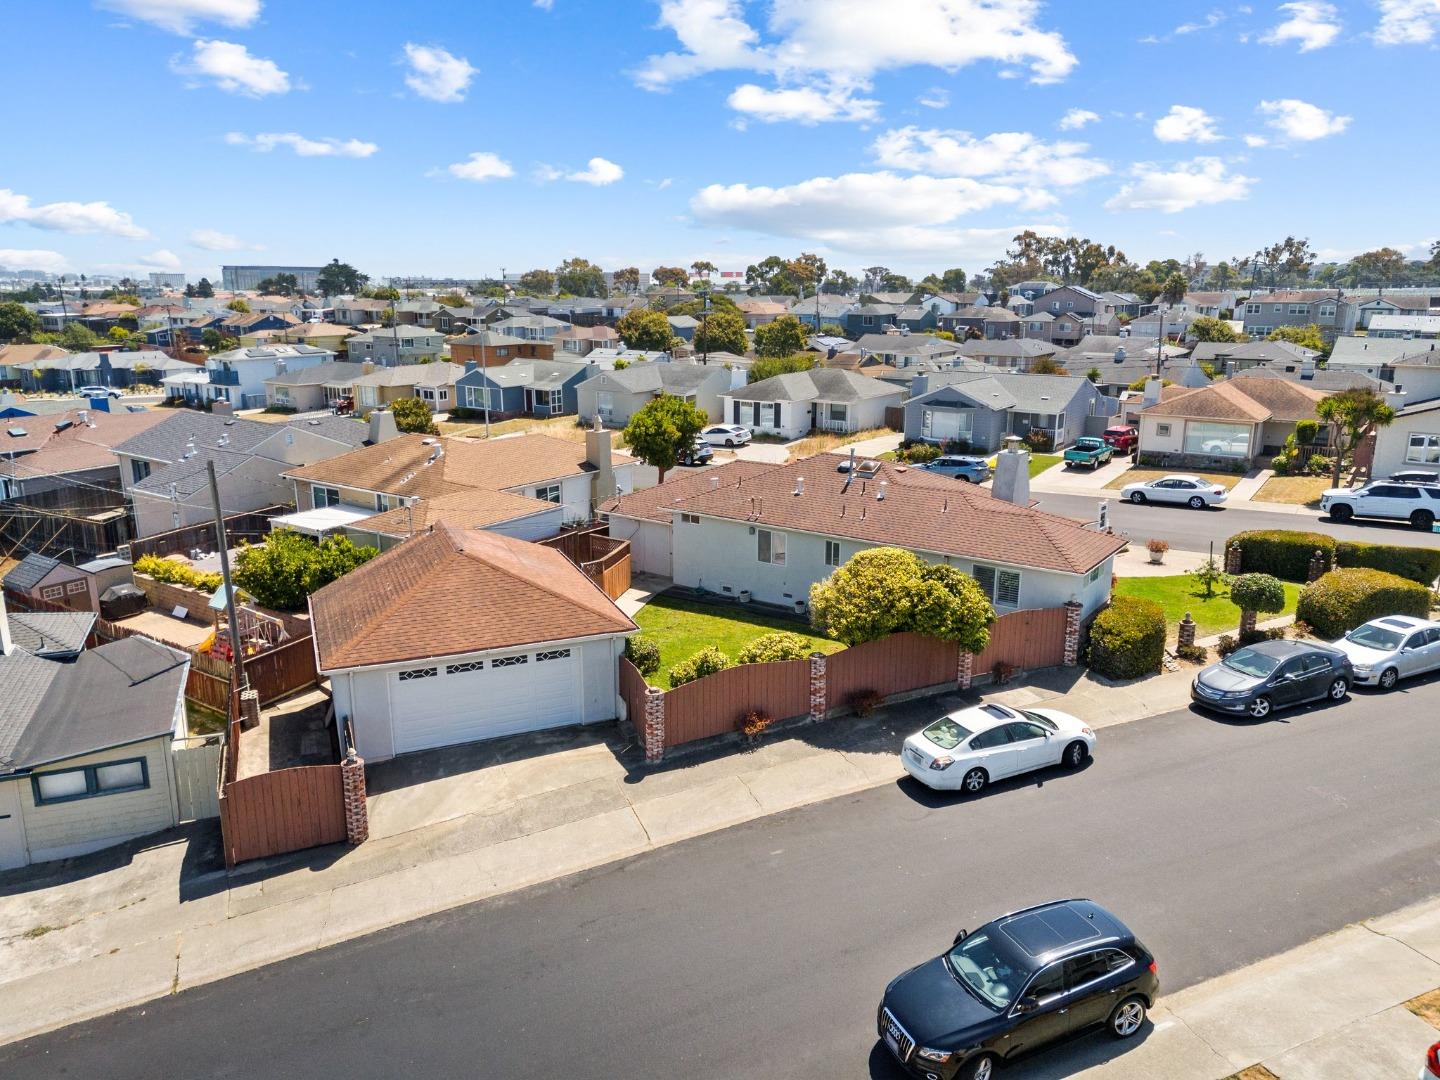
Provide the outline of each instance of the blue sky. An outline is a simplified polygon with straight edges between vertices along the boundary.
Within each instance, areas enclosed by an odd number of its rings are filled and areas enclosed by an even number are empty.
[[[1424,134],[1440,35],[1440,0],[1219,4],[1006,0],[422,0],[402,5],[371,0],[56,0],[11,11],[10,92],[0,169],[0,265],[70,271],[182,269],[196,277],[228,262],[316,264],[338,256],[376,277],[421,273],[481,277],[586,257],[608,268],[708,260],[736,270],[765,255],[814,251],[849,271],[878,263],[917,275],[955,265],[979,271],[1025,226],[1113,243],[1138,260],[1201,251],[1214,262],[1295,233],[1332,258],[1387,244],[1419,255],[1438,229],[1429,201],[1440,151]]]

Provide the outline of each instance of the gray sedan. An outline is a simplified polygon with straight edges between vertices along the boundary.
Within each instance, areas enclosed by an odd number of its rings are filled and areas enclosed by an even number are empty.
[[[991,470],[986,458],[964,455],[944,455],[927,463],[917,466],[918,468],[959,479],[975,484],[982,483],[991,478]]]
[[[1192,699],[1197,705],[1220,712],[1248,715],[1255,719],[1265,719],[1274,710],[1321,700],[1340,701],[1344,699],[1354,678],[1350,660],[1340,651],[1327,645],[1285,640],[1267,640],[1237,650],[1221,661],[1202,670],[1192,684]]]

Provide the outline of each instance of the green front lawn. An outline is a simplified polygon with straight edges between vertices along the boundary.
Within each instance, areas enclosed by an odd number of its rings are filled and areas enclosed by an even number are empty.
[[[1064,460],[1062,454],[1046,454],[1032,453],[1029,462],[1029,477],[1033,478]],[[997,458],[992,456],[989,460],[989,464],[993,471],[996,465]]]
[[[1136,596],[1157,602],[1164,608],[1169,631],[1173,639],[1176,627],[1187,611],[1196,623],[1198,636],[1203,637],[1217,634],[1238,632],[1240,610],[1229,600],[1228,590],[1223,584],[1216,587],[1214,596],[1206,600],[1200,586],[1187,574],[1172,576],[1121,578],[1114,590],[1116,596]],[[1258,616],[1260,622],[1283,615],[1293,615],[1301,586],[1285,582],[1286,606],[1283,612]]]
[[[840,642],[813,635],[807,623],[738,604],[711,604],[661,594],[641,609],[634,618],[643,636],[656,642],[660,649],[661,662],[659,670],[648,678],[651,684],[667,690],[670,686],[668,672],[670,667],[708,646],[716,646],[734,661],[742,648],[757,637],[776,631],[788,631],[801,634],[814,650],[829,653],[845,648]]]

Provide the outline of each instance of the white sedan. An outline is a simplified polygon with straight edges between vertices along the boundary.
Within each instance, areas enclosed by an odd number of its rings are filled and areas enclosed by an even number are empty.
[[[732,447],[746,445],[751,441],[752,433],[750,429],[740,425],[713,425],[702,430],[699,436],[700,440],[708,445]]]
[[[1333,647],[1345,653],[1352,663],[1355,684],[1377,686],[1384,691],[1392,690],[1400,679],[1440,669],[1440,623],[1402,615],[1384,617],[1367,622],[1333,643]]]
[[[1187,474],[1175,474],[1153,480],[1129,484],[1121,489],[1121,498],[1135,504],[1144,504],[1149,502],[1187,505],[1195,510],[1224,502],[1228,493],[1223,486],[1207,481],[1201,477]]]
[[[934,789],[979,793],[992,781],[1061,764],[1077,769],[1093,754],[1096,738],[1092,729],[1073,716],[1049,709],[1019,710],[991,702],[949,713],[905,740],[901,753],[902,763],[913,778]]]

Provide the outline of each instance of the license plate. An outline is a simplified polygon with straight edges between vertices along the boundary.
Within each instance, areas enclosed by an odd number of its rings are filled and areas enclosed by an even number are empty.
[[[899,1045],[895,1037],[887,1032],[884,1037],[884,1041],[889,1050],[898,1058],[900,1055]]]

